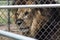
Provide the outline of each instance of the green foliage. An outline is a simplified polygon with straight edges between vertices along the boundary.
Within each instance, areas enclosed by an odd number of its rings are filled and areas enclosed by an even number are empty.
[[[0,5],[8,5],[8,1],[0,1]],[[9,1],[10,5],[12,4],[12,1]]]
[[[8,20],[9,19],[1,17],[1,14],[0,17],[0,25],[3,24],[7,24]],[[0,5],[8,5],[8,2],[7,0],[0,0]],[[7,12],[5,9],[4,11],[0,9],[0,12],[3,12],[3,14],[7,15],[4,13],[8,13]],[[12,20],[14,19],[10,18],[11,23],[14,21]],[[9,0],[10,4],[12,4],[12,1],[10,1]],[[12,12],[12,11],[11,10],[11,12]]]

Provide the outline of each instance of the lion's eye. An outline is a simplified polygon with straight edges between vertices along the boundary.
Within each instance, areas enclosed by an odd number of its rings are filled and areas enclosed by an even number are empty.
[[[29,13],[27,12],[24,14],[27,15]]]

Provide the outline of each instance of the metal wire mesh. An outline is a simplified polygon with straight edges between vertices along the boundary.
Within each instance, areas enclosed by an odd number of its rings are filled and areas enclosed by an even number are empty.
[[[13,5],[15,3],[16,5],[18,4],[18,5],[20,4],[21,5],[23,4],[23,5],[26,4],[26,2],[27,2],[27,4],[30,4],[27,1],[30,1],[30,3],[33,3],[33,4],[55,4],[56,2],[58,4],[60,3],[60,0],[18,0],[18,1],[16,0],[13,1]],[[16,3],[15,2],[16,2]]]
[[[41,27],[36,29],[36,30],[31,30],[34,31],[33,34],[34,35],[33,38],[39,39],[38,40],[60,40],[60,11],[59,10],[60,10],[60,8],[21,8],[21,9],[20,8],[12,9],[12,10],[10,10],[10,31],[11,31],[18,34],[25,35],[25,36],[30,36],[31,37],[30,35],[32,34],[29,34],[29,32],[26,33],[22,33],[20,29],[20,24],[18,25],[19,22],[17,23],[17,20],[21,21],[18,19],[21,15],[20,15],[21,12],[26,13],[24,16],[27,14],[26,12],[23,11],[26,10],[26,9],[29,10],[30,9],[31,12],[28,13],[32,13],[35,12],[37,14],[36,12],[37,12],[37,10],[41,12],[41,16],[43,16],[39,22],[40,22],[40,25],[39,26]],[[60,0],[13,0],[11,5],[26,5],[27,4],[29,5],[30,4],[31,5],[31,4],[59,4],[60,3]],[[2,9],[0,10],[0,13],[1,14],[0,17],[1,17],[1,20],[3,20],[3,21],[1,21],[2,24],[6,24],[8,21],[7,20],[8,19],[8,15],[7,15],[8,14],[6,10],[8,10],[6,9],[5,11],[4,9]],[[30,14],[31,16],[30,16],[31,18],[28,19],[31,20],[32,17],[31,17],[32,15]],[[36,32],[35,35],[34,35],[34,32]],[[25,20],[27,20],[27,18]],[[38,31],[37,29],[39,29]],[[31,11],[31,10],[33,10]],[[32,11],[34,11],[32,12]],[[33,15],[34,16],[34,14]],[[22,19],[20,18],[20,19]],[[44,18],[42,19],[42,18]],[[29,23],[27,22],[27,23]],[[24,29],[22,28],[22,29]],[[6,13],[7,13],[7,14]],[[23,17],[22,18],[23,18]],[[5,19],[6,18],[6,19]],[[22,24],[23,25],[23,24]],[[17,25],[17,26],[16,26]],[[36,27],[36,26],[35,26]],[[34,28],[33,28],[34,29]],[[37,32],[36,31],[37,31]]]

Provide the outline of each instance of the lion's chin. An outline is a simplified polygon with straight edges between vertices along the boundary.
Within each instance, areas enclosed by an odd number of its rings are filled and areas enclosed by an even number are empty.
[[[20,31],[24,32],[28,32],[29,30],[29,28],[20,28]]]
[[[20,28],[20,31],[24,32],[28,32],[30,30],[28,29],[23,29],[21,30]]]

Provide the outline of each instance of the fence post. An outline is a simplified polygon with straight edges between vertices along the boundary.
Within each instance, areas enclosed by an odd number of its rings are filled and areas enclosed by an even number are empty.
[[[8,31],[10,31],[10,9],[8,9]],[[9,0],[7,0],[9,6],[10,3]]]
[[[16,34],[9,32],[1,30],[0,31],[0,36],[3,36],[11,38],[17,40],[38,40],[33,38],[32,38],[21,35]]]

